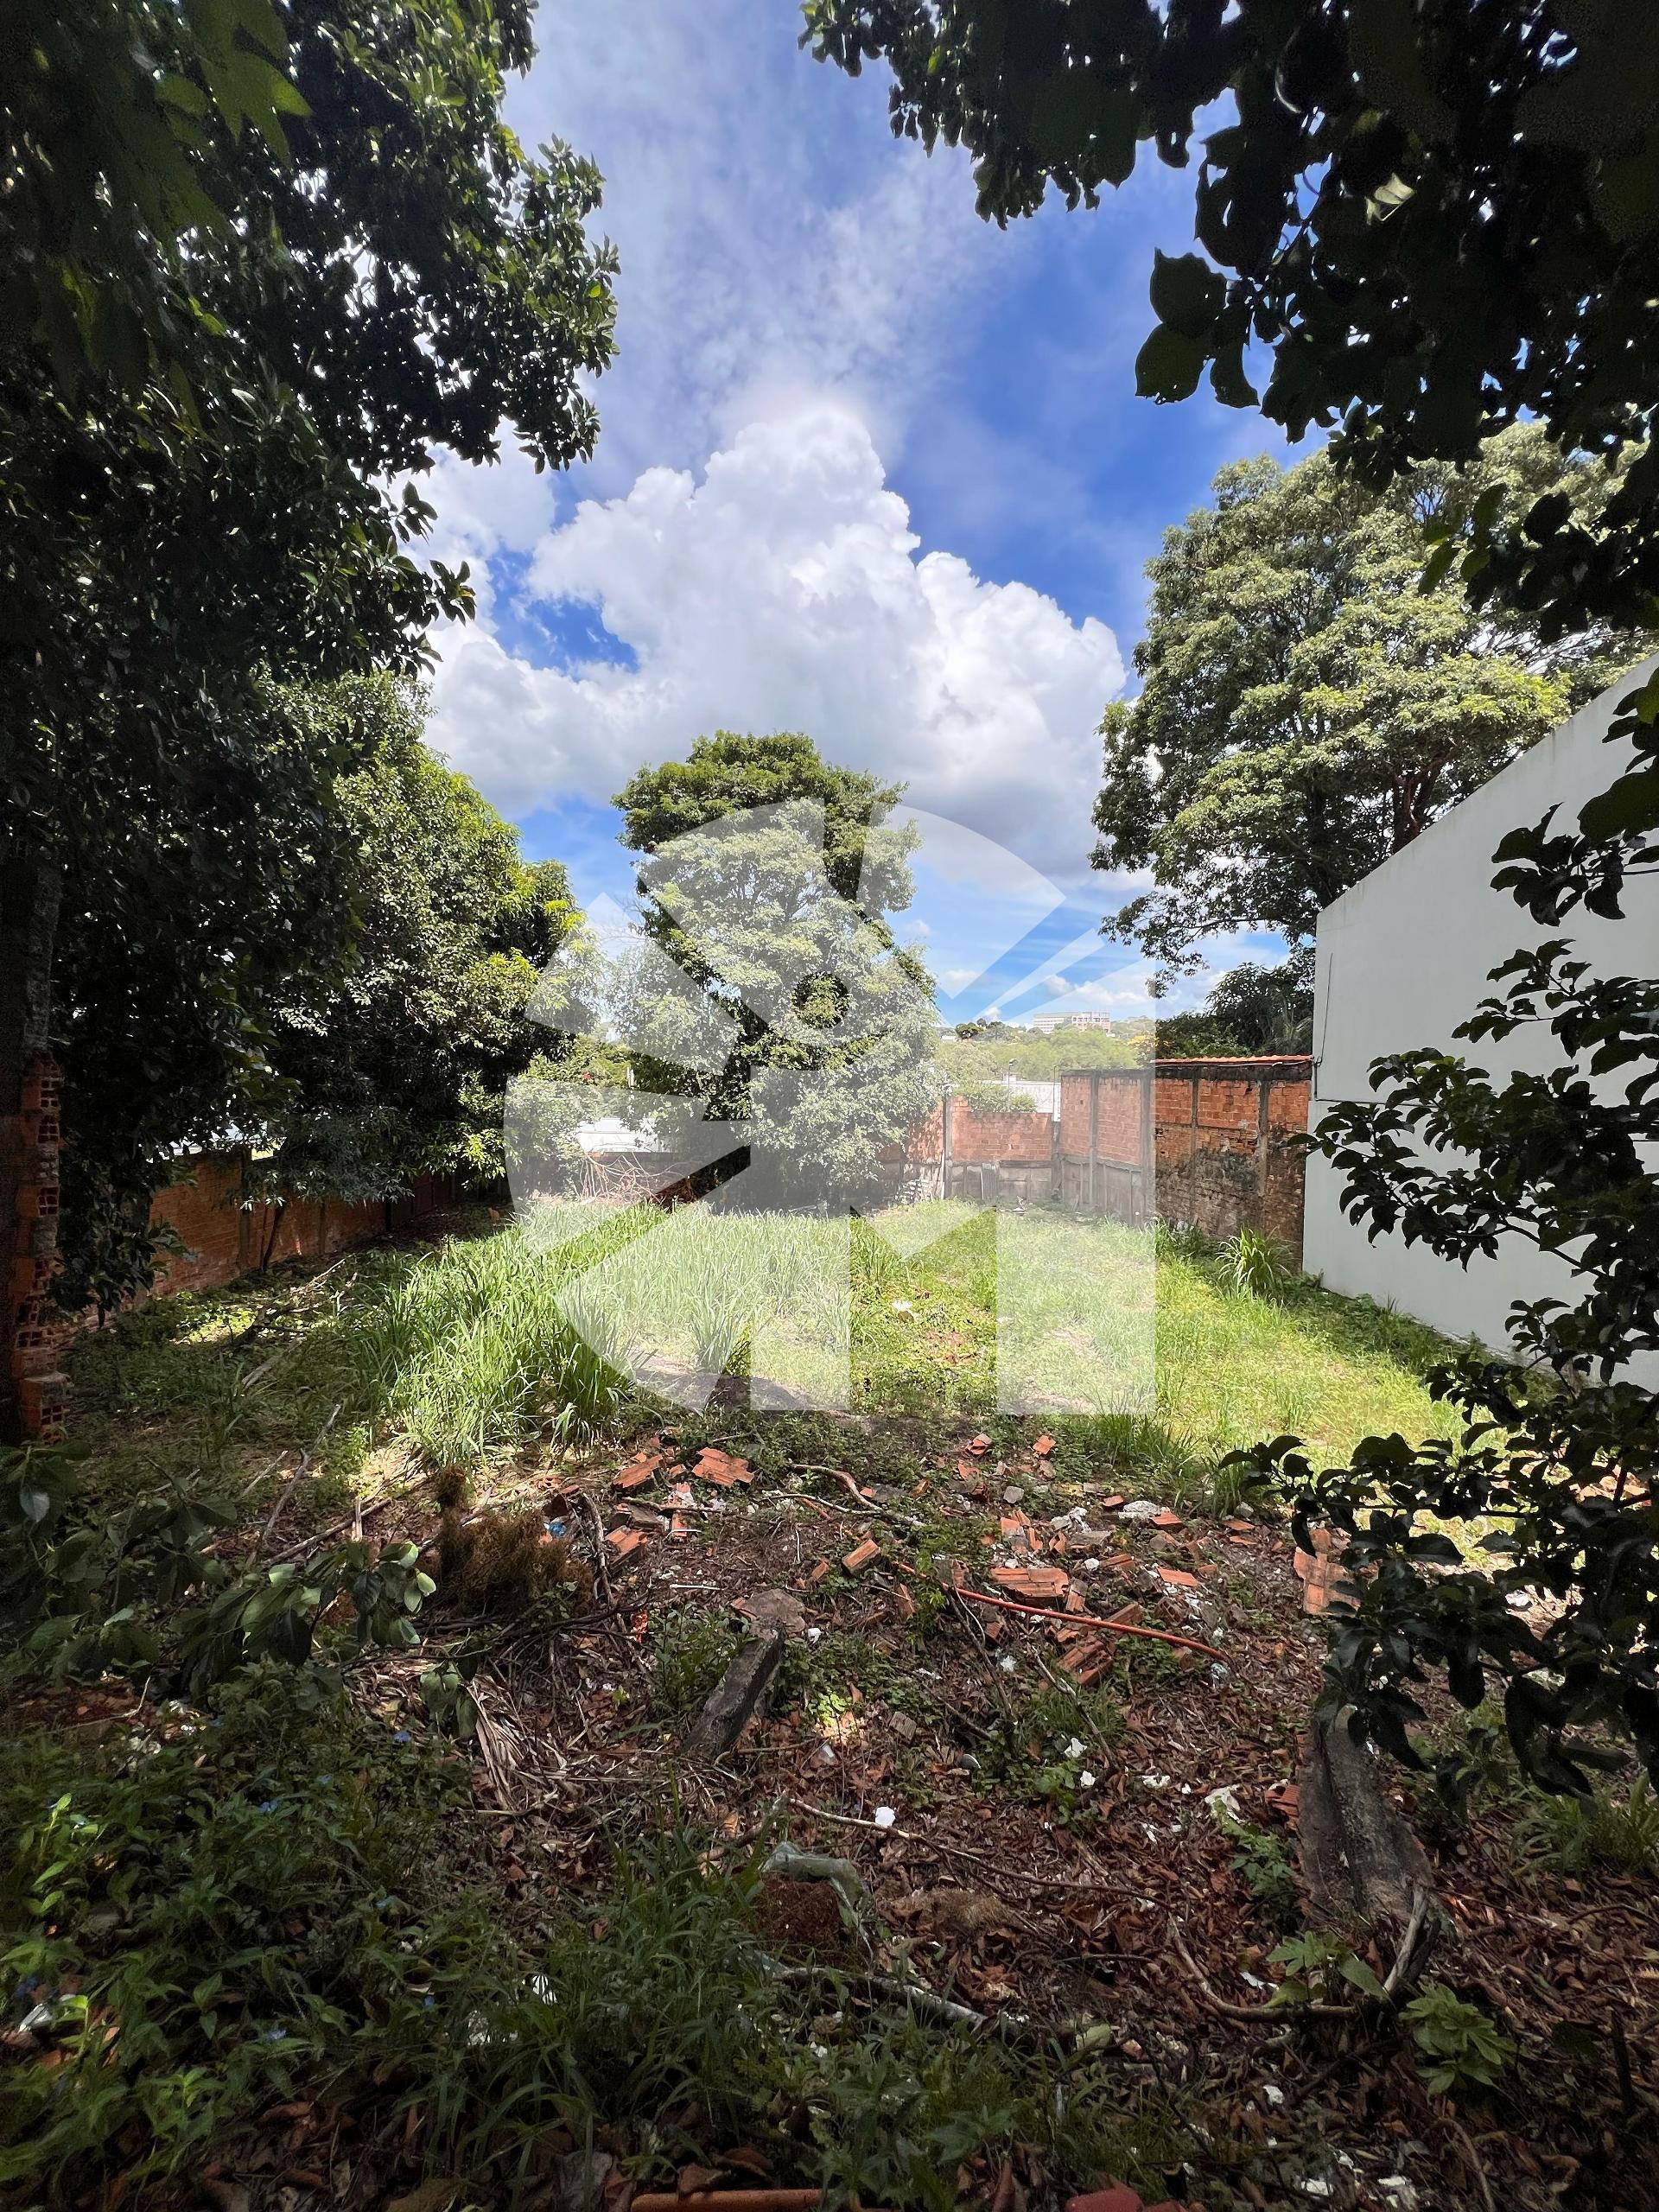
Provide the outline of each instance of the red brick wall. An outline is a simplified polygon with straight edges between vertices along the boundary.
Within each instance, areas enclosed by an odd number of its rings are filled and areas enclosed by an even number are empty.
[[[1044,1164],[1051,1160],[1053,1152],[1053,1123],[1051,1116],[1036,1110],[989,1112],[973,1109],[961,1096],[952,1096],[950,1121],[951,1159],[958,1162]],[[937,1105],[925,1120],[910,1129],[902,1149],[904,1156],[912,1162],[939,1160],[943,1151],[942,1114]],[[884,1152],[883,1158],[898,1158],[900,1147],[893,1147]]]
[[[1035,1163],[1051,1160],[1053,1147],[1052,1116],[1036,1110],[988,1112],[974,1109],[960,1098],[951,1100],[951,1153],[954,1159],[967,1161],[1014,1160]]]
[[[1157,1211],[1163,1218],[1185,1221],[1221,1239],[1248,1227],[1274,1238],[1299,1264],[1301,1257],[1305,1167],[1303,1155],[1287,1141],[1308,1123],[1312,1062],[1305,1058],[1160,1064],[1157,1082]]]
[[[411,1197],[393,1202],[291,1201],[281,1208],[265,1200],[245,1209],[238,1202],[244,1182],[240,1154],[200,1155],[190,1163],[192,1179],[159,1192],[151,1208],[151,1224],[173,1227],[186,1249],[162,1256],[151,1296],[222,1287],[262,1266],[295,1258],[325,1258],[447,1209],[456,1203],[455,1187],[448,1178],[418,1177]],[[65,1397],[62,1376],[53,1372],[75,1337],[92,1322],[93,1315],[40,1317],[36,1298],[36,1324],[15,1355],[33,1385],[32,1401]]]
[[[1300,1261],[1305,1160],[1287,1139],[1307,1126],[1312,1062],[1306,1058],[1156,1062],[1150,1079],[1140,1071],[1078,1071],[1061,1077],[1062,1186],[1069,1201],[1087,1206],[1112,1203],[1103,1193],[1121,1192],[1123,1179],[1090,1170],[1091,1096],[1096,1161],[1135,1161],[1141,1156],[1141,1116],[1145,1084],[1151,1080],[1155,1130],[1155,1210],[1161,1217],[1187,1222],[1221,1239],[1247,1226],[1274,1236]]]

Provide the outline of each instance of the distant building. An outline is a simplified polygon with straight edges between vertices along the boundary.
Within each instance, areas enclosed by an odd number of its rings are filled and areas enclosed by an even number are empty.
[[[1085,1012],[1062,1014],[1044,1014],[1032,1016],[1018,1026],[1036,1030],[1044,1034],[1050,1034],[1058,1030],[1095,1030],[1110,1033],[1116,1026],[1114,1018],[1101,1013]]]

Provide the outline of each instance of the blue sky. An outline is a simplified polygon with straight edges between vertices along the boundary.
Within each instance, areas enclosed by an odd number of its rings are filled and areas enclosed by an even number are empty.
[[[916,807],[993,842],[968,865],[923,846],[916,923],[944,991],[1021,939],[1046,900],[1098,971],[1053,1002],[1145,1009],[1145,965],[1092,941],[1093,926],[1124,887],[1088,869],[1100,710],[1124,690],[1144,608],[1144,562],[1231,457],[1284,448],[1273,426],[1201,397],[1164,409],[1135,397],[1133,359],[1151,320],[1146,294],[1154,250],[1189,246],[1192,175],[1149,162],[1096,213],[1052,207],[1004,232],[977,219],[965,160],[891,137],[882,73],[850,80],[800,52],[788,0],[542,0],[538,61],[508,106],[526,140],[562,137],[595,158],[607,179],[601,227],[620,248],[618,359],[594,388],[603,426],[595,458],[560,479],[537,478],[513,451],[493,470],[439,469],[440,550],[468,556],[481,586],[481,620],[442,641],[432,736],[523,828],[527,851],[564,859],[583,899],[629,887],[608,797],[640,762],[675,757],[711,728],[807,729],[829,756],[903,780]],[[1218,967],[1244,956],[1243,945],[1215,948]]]

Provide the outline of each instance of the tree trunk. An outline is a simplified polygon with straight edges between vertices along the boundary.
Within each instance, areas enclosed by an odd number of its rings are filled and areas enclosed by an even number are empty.
[[[61,1379],[36,1373],[42,1344],[41,1307],[55,1262],[57,1233],[59,1072],[50,1056],[51,984],[62,874],[56,857],[30,842],[14,837],[0,841],[0,1287],[4,1297],[3,1342],[0,1342],[0,1441],[14,1442],[54,1431],[60,1419]]]

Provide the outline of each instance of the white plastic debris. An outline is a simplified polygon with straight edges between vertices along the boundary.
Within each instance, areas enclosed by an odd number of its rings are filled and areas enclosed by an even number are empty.
[[[1236,1785],[1223,1785],[1212,1789],[1205,1795],[1204,1804],[1218,1821],[1224,1819],[1236,1821],[1242,1818]]]
[[[815,1644],[820,1641],[823,1632],[820,1627],[814,1626],[809,1628],[806,1632],[809,1643]]]
[[[1015,1671],[1016,1662],[1013,1654],[1003,1655],[998,1662],[1001,1671],[1010,1675]]]
[[[1285,2102],[1285,2091],[1276,2084],[1269,2082],[1262,2083],[1262,2095],[1271,2107],[1279,2107]]]
[[[1076,1759],[1081,1756],[1085,1747],[1081,1738],[1074,1736],[1068,1742],[1065,1755],[1068,1759]]]
[[[892,1828],[896,1823],[897,1815],[894,1808],[887,1806],[877,1806],[873,1815],[874,1823],[877,1827],[884,1830]]]
[[[1096,1786],[1096,1777],[1093,1773],[1085,1769],[1081,1771],[1078,1777],[1080,1787],[1084,1789],[1090,1789]]]
[[[1165,1509],[1155,1501],[1146,1499],[1135,1499],[1127,1503],[1119,1510],[1121,1519],[1131,1522],[1147,1522],[1152,1520]]]

